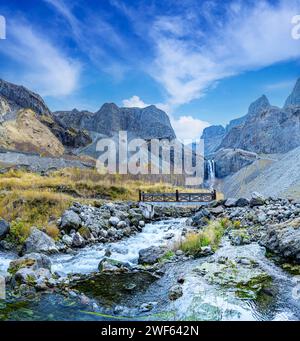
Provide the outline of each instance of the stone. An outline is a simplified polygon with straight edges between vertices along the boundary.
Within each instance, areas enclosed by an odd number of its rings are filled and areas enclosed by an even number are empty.
[[[11,274],[15,274],[19,269],[24,268],[30,268],[34,271],[40,268],[44,268],[50,270],[51,268],[51,262],[50,258],[43,254],[39,253],[30,253],[32,254],[27,254],[22,257],[19,258],[10,262],[9,266],[8,271]]]
[[[183,295],[183,290],[181,285],[175,285],[171,287],[168,294],[169,299],[173,301],[173,300],[177,300],[179,298]]]
[[[110,225],[116,227],[120,221],[121,220],[117,217],[110,217],[109,220],[108,219]]]
[[[146,204],[140,204],[141,212],[142,210],[142,215],[146,220],[150,220],[154,217],[155,213],[154,205]]]
[[[192,218],[192,226],[202,226],[206,225],[208,220],[209,220],[210,216],[210,212],[206,209],[201,209],[200,211],[195,214]]]
[[[235,207],[237,202],[237,199],[232,198],[228,198],[225,202],[224,206],[225,205],[227,207]]]
[[[36,274],[34,270],[30,268],[20,268],[15,274],[14,279],[17,283],[22,284],[28,284],[35,285],[37,278]]]
[[[139,220],[139,226],[143,228],[144,226],[145,228],[145,223],[142,219],[140,222]]]
[[[158,262],[161,257],[166,253],[166,249],[161,247],[155,246],[150,246],[150,247],[143,249],[139,251],[139,256],[138,263],[141,264],[145,265],[146,264],[152,265]]]
[[[210,212],[215,215],[218,215],[224,212],[224,210],[223,206],[217,206],[217,207],[210,209]]]
[[[9,233],[10,227],[9,223],[5,220],[0,218],[0,240],[6,237],[7,234]]]
[[[70,247],[71,245],[72,247],[73,239],[71,236],[65,234],[62,238],[62,242],[66,245]]]
[[[300,264],[300,218],[296,218],[296,219],[278,224],[270,225],[260,240],[260,244],[264,246],[269,250],[278,255],[282,258],[288,262],[292,262]]]
[[[108,229],[107,232],[108,236],[113,237],[115,237],[117,233],[117,230],[113,227],[112,227]]]
[[[118,272],[116,273],[123,272],[127,272],[131,270],[133,268],[132,267],[129,263],[125,262],[123,262],[113,259],[105,257],[99,262],[98,269],[101,272]]]
[[[60,227],[61,229],[65,229],[69,231],[72,229],[78,230],[81,226],[82,222],[79,215],[72,210],[69,210],[65,211],[61,218],[61,222]]]
[[[53,239],[49,236],[40,230],[36,228],[32,228],[29,236],[26,240],[24,244],[24,245],[23,253],[35,253],[33,252],[49,254],[58,253],[58,250]]]
[[[127,223],[124,221],[119,221],[117,225],[118,230],[119,229],[122,229],[127,227]]]
[[[261,212],[262,213],[259,213],[257,217],[257,221],[260,223],[264,223],[267,219],[267,215],[265,213]]]
[[[152,310],[153,310],[153,309],[155,306],[156,304],[157,306],[157,302],[151,302],[147,303],[143,303],[140,307],[139,309],[140,311],[141,312],[148,312]]]
[[[249,200],[245,198],[239,198],[236,202],[236,206],[239,207],[244,207],[249,205]]]
[[[85,246],[85,241],[83,237],[81,236],[79,232],[77,232],[73,235],[72,242],[72,246],[75,247],[80,248]]]
[[[259,206],[260,206],[265,204],[266,198],[261,194],[257,192],[253,192],[250,200],[250,207]]]

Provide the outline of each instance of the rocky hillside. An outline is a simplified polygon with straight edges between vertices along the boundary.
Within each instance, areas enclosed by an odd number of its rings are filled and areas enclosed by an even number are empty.
[[[290,197],[300,199],[300,176],[299,172],[300,166],[300,146],[287,153],[273,158],[268,158],[257,160],[252,164],[242,169],[233,175],[226,178],[224,181],[222,188],[225,194],[225,196],[236,197],[242,196],[249,197],[254,190],[259,191],[265,195],[270,196]]]
[[[39,121],[36,114],[30,109],[21,109],[16,114],[16,119],[7,120],[0,125],[0,147],[5,149],[22,151],[25,152],[34,152],[42,154],[46,156],[61,156],[64,152],[64,147],[62,144],[48,128]]]
[[[52,146],[58,146],[63,144],[68,149],[84,146],[91,142],[88,132],[70,128],[62,125],[56,120],[42,98],[37,94],[24,87],[10,83],[0,79],[0,124],[0,128],[5,130],[5,140],[2,141],[1,146],[4,147],[9,146],[18,150],[23,151],[46,153],[48,155],[61,155],[61,146],[59,154],[57,148],[51,151]],[[20,117],[23,117],[22,110],[29,110],[37,115],[27,115],[26,117],[28,128],[31,124],[32,127],[40,126],[34,133],[35,143],[28,142],[32,139],[32,132],[28,136],[29,130],[20,124]],[[12,130],[6,128],[15,126],[18,125],[18,133],[14,135]],[[54,136],[51,135],[50,142],[50,147],[45,149],[49,136],[49,129]],[[41,144],[39,143],[43,140],[46,141]],[[56,136],[57,141],[54,140]]]
[[[105,135],[112,136],[122,130],[126,131],[134,137],[139,137],[145,139],[159,138],[174,139],[176,136],[170,122],[169,118],[166,113],[152,105],[142,109],[138,108],[119,108],[115,103],[105,103],[97,112],[93,113],[86,111],[79,111],[75,109],[71,111],[63,111],[55,112],[54,115],[59,122],[63,125],[79,129],[83,129]]]

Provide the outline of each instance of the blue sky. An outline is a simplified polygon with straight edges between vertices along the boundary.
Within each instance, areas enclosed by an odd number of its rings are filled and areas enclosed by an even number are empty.
[[[177,135],[182,138],[196,138],[207,124],[225,124],[231,119],[245,114],[250,103],[261,95],[266,94],[273,105],[282,106],[300,73],[300,40],[291,39],[292,17],[300,13],[300,0],[249,1],[152,0],[31,0],[24,1],[11,0],[0,0],[0,14],[7,18],[6,40],[0,40],[0,78],[26,86],[42,95],[52,110],[65,110],[75,108],[95,111],[105,102],[114,102],[119,105],[134,106],[156,105],[168,112]]]

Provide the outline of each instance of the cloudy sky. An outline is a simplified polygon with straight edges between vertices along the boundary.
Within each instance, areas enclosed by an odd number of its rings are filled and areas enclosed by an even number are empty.
[[[204,127],[210,124],[225,124],[231,119],[245,114],[250,103],[261,95],[266,94],[273,105],[281,106],[300,74],[300,40],[292,39],[292,18],[300,12],[300,0],[246,1],[194,0],[46,0],[0,0],[0,14],[7,19],[6,40],[0,40],[0,78],[26,86],[42,95],[52,110],[65,110],[75,108],[96,111],[105,102],[113,102],[121,106],[145,106],[154,103],[169,114],[179,138],[197,138]]]

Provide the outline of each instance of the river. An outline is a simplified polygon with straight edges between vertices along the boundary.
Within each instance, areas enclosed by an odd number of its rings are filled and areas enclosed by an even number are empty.
[[[139,274],[134,274],[118,276],[98,276],[92,284],[81,287],[82,291],[97,304],[97,308],[92,310],[90,306],[79,303],[77,298],[66,297],[58,293],[39,294],[35,299],[19,300],[10,297],[5,301],[0,301],[0,319],[13,320],[113,320],[118,319],[195,320],[300,320],[300,301],[295,295],[296,278],[283,270],[265,256],[265,250],[256,243],[240,246],[232,246],[225,236],[221,246],[214,255],[202,258],[176,262],[167,262],[164,266],[160,278],[155,279]],[[172,219],[146,225],[142,232],[121,241],[106,245],[98,244],[80,249],[73,254],[67,254],[52,256],[52,270],[63,272],[67,274],[87,274],[95,272],[108,247],[111,251],[111,258],[137,265],[139,250],[154,245],[170,245],[179,240],[185,225],[185,219]],[[210,283],[195,270],[204,263],[212,263],[220,257],[232,259],[245,258],[255,261],[258,267],[267,273],[272,278],[268,290],[253,298],[238,297],[232,288]],[[170,287],[176,285],[178,277],[185,277],[182,285],[183,295],[175,301],[169,301],[168,294]],[[12,253],[0,252],[0,271],[5,272],[10,260],[14,258]],[[148,313],[140,309],[141,305],[150,303],[154,306]],[[131,291],[124,291],[124,286],[129,285],[136,288]],[[248,271],[255,271],[251,267]]]

